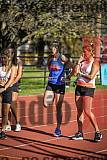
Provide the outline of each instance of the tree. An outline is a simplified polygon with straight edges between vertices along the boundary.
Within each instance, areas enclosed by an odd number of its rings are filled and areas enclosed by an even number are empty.
[[[81,39],[82,36],[87,35],[93,35],[93,30],[95,36],[96,32],[96,24],[97,20],[96,19],[100,16],[95,16],[99,14],[101,15],[105,10],[107,5],[106,0],[103,1],[99,0],[22,0],[24,1],[18,0],[0,0],[0,45],[1,49],[7,47],[9,43],[14,41],[15,42],[19,45],[26,42],[28,39],[33,37],[34,39],[38,39],[38,38],[43,36],[46,34],[50,33],[52,39],[58,37],[59,37],[64,44],[64,42],[65,37],[67,40],[67,46],[69,46],[72,50],[72,46],[76,38],[77,39]]]

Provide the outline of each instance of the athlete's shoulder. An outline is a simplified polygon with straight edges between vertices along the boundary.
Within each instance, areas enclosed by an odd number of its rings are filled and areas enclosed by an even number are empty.
[[[61,58],[62,61],[66,63],[68,60],[68,59],[64,54],[60,54]]]

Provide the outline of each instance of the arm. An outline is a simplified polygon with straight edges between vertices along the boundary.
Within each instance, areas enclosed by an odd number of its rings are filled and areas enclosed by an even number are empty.
[[[81,56],[78,61],[75,67],[74,68],[74,76],[77,76],[80,72],[80,68],[81,62],[84,60],[83,56]]]
[[[12,85],[19,81],[22,76],[23,66],[22,67],[22,62],[20,61],[18,65],[18,68],[17,75],[14,80],[12,84]]]
[[[74,76],[77,76],[80,72],[80,64],[77,64],[74,68]]]
[[[73,67],[72,59],[68,58],[64,55],[61,55],[61,59],[63,63],[66,63],[68,67],[72,69]]]
[[[96,75],[99,70],[100,64],[99,66],[99,62],[94,62],[92,66],[92,68],[90,74],[87,75],[83,73],[80,73],[81,76],[85,76],[83,77],[90,79],[88,80],[92,80]]]
[[[65,55],[61,55],[61,58],[62,62],[66,63],[67,61],[68,63],[68,59]]]
[[[69,80],[71,78],[73,74],[73,70],[74,66],[73,67],[72,59],[68,58],[64,55],[61,55],[62,62],[65,63],[66,63],[67,67],[71,70],[68,76],[67,77]]]
[[[5,85],[4,88],[5,86],[5,90],[9,87],[10,87],[14,80],[16,68],[15,67],[17,66],[12,66],[11,70],[11,74],[9,79]]]

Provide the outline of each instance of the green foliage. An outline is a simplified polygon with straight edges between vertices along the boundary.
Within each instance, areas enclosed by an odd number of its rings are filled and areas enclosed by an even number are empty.
[[[0,0],[0,31],[2,42],[2,43],[7,40],[8,45],[9,41],[13,42],[13,41],[17,43],[18,45],[33,37],[37,38],[49,32],[50,32],[53,37],[62,37],[66,36],[66,35],[71,37],[76,38],[83,36],[85,34],[90,34],[92,30],[95,30],[94,24],[95,25],[96,14],[99,14],[105,11],[104,10],[105,1],[95,0],[76,0],[78,1],[72,0],[22,0],[11,0],[3,1],[5,0]],[[6,44],[2,44],[1,47],[6,46]],[[24,32],[25,34],[22,33]]]

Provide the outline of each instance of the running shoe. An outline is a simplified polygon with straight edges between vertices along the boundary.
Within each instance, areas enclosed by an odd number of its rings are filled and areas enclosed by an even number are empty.
[[[58,137],[61,136],[61,130],[58,128],[56,128],[54,134],[54,136]]]
[[[102,137],[102,136],[101,132],[98,131],[96,132],[95,133],[94,141],[97,142],[101,141]]]
[[[18,132],[22,131],[21,130],[21,126],[18,122],[16,125],[15,131]]]
[[[70,137],[72,140],[83,140],[84,138],[83,137],[83,133],[81,132],[77,132],[74,136]]]
[[[6,125],[5,130],[6,131],[11,131],[11,125]]]
[[[5,132],[2,131],[0,134],[0,139],[6,139],[7,138]]]

